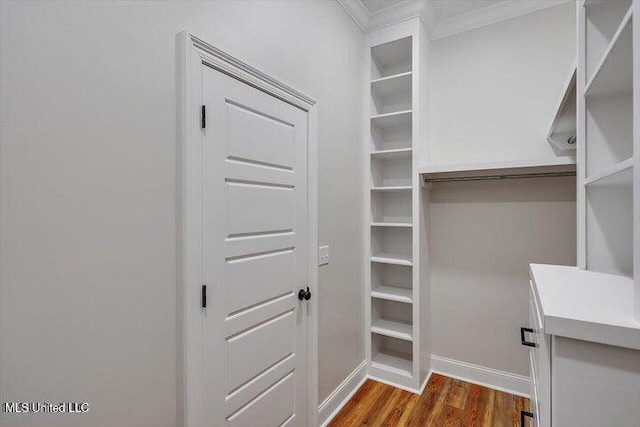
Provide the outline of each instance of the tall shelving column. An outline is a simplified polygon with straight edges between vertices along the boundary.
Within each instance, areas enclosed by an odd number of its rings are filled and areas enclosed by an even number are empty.
[[[417,139],[416,127],[418,103],[415,95],[418,87],[417,69],[420,61],[415,52],[419,49],[420,21],[415,19],[368,35],[367,61],[370,72],[365,96],[369,111],[365,129],[366,174],[365,251],[366,255],[365,278],[367,289],[366,310],[368,373],[373,378],[417,393],[426,377],[425,368],[420,366],[420,348],[419,329],[420,319],[418,274],[420,261],[419,244],[415,237],[419,226],[415,213],[418,188],[414,153]]]
[[[578,95],[578,249],[579,268],[629,277],[635,306],[635,318],[640,321],[640,107],[640,0],[605,1],[601,0],[585,0],[579,10],[579,44],[577,85]]]

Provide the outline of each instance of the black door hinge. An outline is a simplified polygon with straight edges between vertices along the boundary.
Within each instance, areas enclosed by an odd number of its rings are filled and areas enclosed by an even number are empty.
[[[201,110],[201,128],[204,129],[206,128],[206,109],[205,105],[202,105]]]
[[[203,284],[202,286],[201,295],[201,304],[202,308],[206,308],[207,304],[207,289],[206,291],[207,286]]]

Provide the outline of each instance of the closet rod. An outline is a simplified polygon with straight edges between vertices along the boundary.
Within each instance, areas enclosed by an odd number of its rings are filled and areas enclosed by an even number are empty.
[[[434,178],[424,177],[424,183],[450,182],[461,181],[472,181],[493,180],[506,179],[529,178],[559,177],[576,176],[576,171],[571,172],[559,172],[539,173],[517,174],[507,174],[495,175],[479,176]]]

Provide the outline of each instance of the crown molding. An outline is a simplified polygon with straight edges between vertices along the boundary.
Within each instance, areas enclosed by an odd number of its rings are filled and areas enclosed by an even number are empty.
[[[337,1],[343,8],[356,24],[364,33],[368,32],[369,13],[359,0],[338,0]]]
[[[431,0],[407,0],[397,5],[383,9],[373,14],[370,13],[360,0],[337,0],[362,31],[367,33],[417,17],[421,19],[430,39],[438,39],[496,23],[550,7],[568,2],[573,0],[506,0],[440,21],[438,20]]]
[[[368,32],[374,31],[385,27],[409,20],[410,19],[421,16],[425,6],[426,0],[408,0],[395,6],[386,8],[376,13],[369,16],[368,28]]]
[[[363,32],[367,33],[408,20],[415,17],[421,16],[425,6],[426,0],[408,0],[393,6],[385,8],[375,13],[370,13],[360,0],[336,0],[338,2]]]
[[[566,3],[573,0],[530,0],[526,1],[516,0],[504,0],[504,1],[474,10],[442,21],[438,21],[432,31],[431,39],[436,39],[445,37],[482,27],[551,7]]]

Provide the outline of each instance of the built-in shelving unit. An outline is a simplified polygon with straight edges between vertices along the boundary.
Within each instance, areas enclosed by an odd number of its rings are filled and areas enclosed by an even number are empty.
[[[370,66],[370,76],[366,93],[369,113],[365,132],[367,184],[365,243],[367,295],[366,324],[369,330],[367,338],[367,353],[369,361],[369,376],[411,391],[419,392],[429,370],[419,359],[422,353],[420,329],[421,322],[418,273],[420,268],[419,246],[416,237],[421,225],[416,216],[419,184],[416,172],[415,154],[417,143],[418,102],[419,66],[421,59],[419,51],[422,27],[418,18],[368,34],[367,60]]]
[[[635,320],[640,322],[640,207],[640,111],[633,111],[640,103],[640,79],[639,38],[640,2],[628,0],[602,1],[588,0],[579,10],[579,51],[585,54],[579,56],[577,78],[578,104],[578,140],[585,143],[578,145],[578,264],[581,269],[627,277],[633,280],[635,288],[634,305]]]

